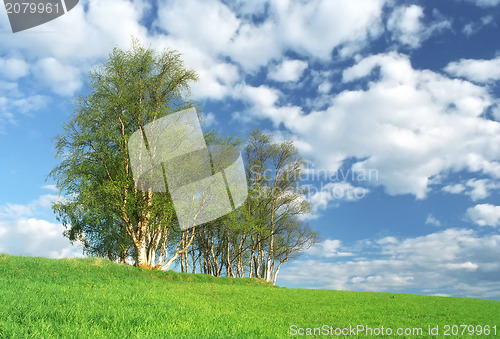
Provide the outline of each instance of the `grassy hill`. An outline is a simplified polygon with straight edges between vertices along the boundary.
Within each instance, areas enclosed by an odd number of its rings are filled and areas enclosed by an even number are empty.
[[[56,260],[0,255],[0,337],[11,338],[267,338],[287,338],[309,330],[316,337],[336,329],[364,326],[366,330],[356,333],[362,337],[369,337],[371,327],[373,337],[395,337],[398,327],[416,335],[402,335],[397,338],[426,338],[435,337],[471,338],[468,331],[475,334],[489,324],[490,339],[500,335],[500,302],[459,298],[449,298],[383,293],[370,293],[278,288],[258,279],[215,278],[211,276],[150,271],[128,266],[115,264],[101,258]],[[473,325],[477,327],[449,327],[449,336],[445,336],[446,325]],[[438,336],[428,335],[429,326],[440,331]],[[418,328],[422,328],[422,335],[417,334]],[[390,328],[392,335],[386,335]]]

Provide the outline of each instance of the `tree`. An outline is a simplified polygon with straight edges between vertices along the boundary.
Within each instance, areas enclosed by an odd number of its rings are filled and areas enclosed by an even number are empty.
[[[304,164],[291,140],[280,143],[272,143],[269,136],[262,133],[256,129],[250,134],[245,154],[248,170],[248,178],[251,194],[247,206],[246,215],[257,223],[252,238],[251,259],[254,265],[253,270],[257,276],[275,283],[281,265],[319,241],[319,236],[298,218],[310,211],[310,205],[304,198],[306,190],[300,187],[301,173]]]
[[[189,84],[199,79],[194,70],[184,68],[179,52],[166,50],[159,54],[151,49],[145,49],[133,38],[132,49],[126,52],[115,47],[104,65],[90,72],[90,94],[77,98],[74,115],[63,125],[63,133],[55,137],[55,149],[60,162],[50,173],[61,193],[70,198],[55,204],[53,208],[58,218],[67,228],[66,234],[71,240],[82,239],[89,253],[105,254],[111,258],[120,257],[123,261],[125,256],[134,253],[137,265],[149,268],[167,268],[181,254],[186,252],[194,238],[195,228],[179,231],[171,197],[168,192],[141,191],[134,184],[128,150],[129,137],[137,130],[143,130],[144,126],[174,112],[197,105],[189,96]],[[168,257],[168,248],[173,245],[173,257]]]

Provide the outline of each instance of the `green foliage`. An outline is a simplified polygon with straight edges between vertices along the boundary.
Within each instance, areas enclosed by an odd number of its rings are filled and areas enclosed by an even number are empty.
[[[175,214],[172,202],[168,193],[149,194],[135,189],[128,153],[128,138],[147,124],[168,114],[198,104],[189,99],[189,84],[198,80],[198,76],[192,69],[185,69],[179,52],[167,50],[159,54],[153,50],[144,48],[134,39],[132,49],[127,52],[114,47],[106,63],[89,74],[90,94],[77,98],[75,112],[63,126],[63,132],[55,138],[55,149],[60,162],[50,174],[63,194],[70,198],[54,205],[54,211],[61,222],[68,228],[66,234],[70,240],[80,240],[84,242],[86,252],[93,255],[106,256],[111,259],[119,257],[123,260],[127,256],[142,250],[141,254],[145,254],[145,248],[151,249],[150,254],[157,251],[150,246],[159,246],[148,241],[163,234],[175,225]]]
[[[325,324],[337,327],[361,324],[366,326],[399,328],[416,327],[427,329],[428,325],[477,324],[499,327],[500,302],[494,301],[385,293],[347,292],[324,290],[274,288],[261,279],[249,279],[217,278],[206,275],[151,271],[125,265],[115,264],[103,259],[68,259],[56,260],[0,255],[0,338],[290,338],[290,325],[315,328]],[[471,338],[459,335],[453,338]],[[438,338],[447,338],[441,334]]]

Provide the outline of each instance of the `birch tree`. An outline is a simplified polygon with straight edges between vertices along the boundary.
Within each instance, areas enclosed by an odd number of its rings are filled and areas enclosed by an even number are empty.
[[[307,224],[300,222],[299,216],[308,213],[310,209],[310,205],[304,198],[306,191],[300,186],[302,171],[304,163],[292,141],[286,141],[279,143],[272,143],[269,136],[262,133],[257,129],[250,134],[245,154],[247,158],[248,176],[251,194],[248,203],[248,212],[258,223],[255,228],[251,240],[252,244],[251,257],[254,265],[253,269],[257,277],[275,283],[281,265],[290,260],[292,254],[301,252],[313,245],[319,240],[319,236],[309,228]]]
[[[189,97],[189,85],[199,78],[194,70],[186,69],[178,52],[167,50],[160,53],[143,47],[134,39],[131,50],[125,51],[114,47],[106,63],[89,73],[90,93],[77,99],[75,112],[63,126],[63,132],[55,138],[55,151],[60,162],[50,174],[60,190],[68,199],[55,204],[53,208],[57,216],[67,228],[66,234],[71,240],[82,239],[90,249],[102,242],[114,242],[112,247],[122,256],[133,253],[138,266],[147,268],[164,269],[171,265],[176,258],[187,251],[195,236],[195,228],[179,231],[172,200],[168,192],[141,191],[134,185],[128,150],[128,138],[136,131],[168,114],[196,105]]]

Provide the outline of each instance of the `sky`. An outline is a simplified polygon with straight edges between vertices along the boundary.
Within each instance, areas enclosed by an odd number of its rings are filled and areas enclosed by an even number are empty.
[[[123,0],[83,0],[66,14],[43,25],[13,34],[4,7],[0,8],[0,253],[57,258],[82,255],[80,249],[62,236],[64,227],[57,221],[50,207],[59,197],[53,182],[46,177],[57,164],[52,141],[74,111],[73,98],[88,92],[88,72],[103,63],[113,48],[130,49],[132,36],[139,38],[143,45],[160,51],[166,48],[179,50],[187,67],[196,69],[201,80],[192,86],[192,98],[200,101],[206,129],[215,129],[223,135],[246,135],[256,127],[272,135],[274,141],[292,140],[308,163],[303,182],[311,187],[308,198],[314,209],[304,218],[323,240],[291,263],[284,264],[277,279],[278,286],[467,297],[500,300],[500,27],[500,0],[395,1],[391,0],[174,0],[157,1]]]

